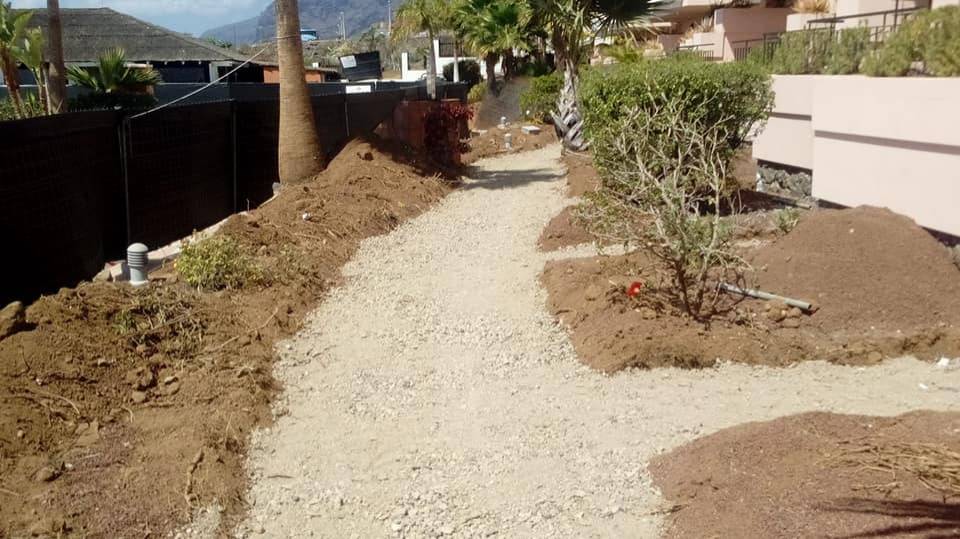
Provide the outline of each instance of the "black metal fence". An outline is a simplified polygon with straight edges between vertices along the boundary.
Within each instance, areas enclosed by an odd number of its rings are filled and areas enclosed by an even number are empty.
[[[279,102],[275,100],[228,101],[170,107],[139,117],[126,117],[119,111],[85,112],[0,123],[0,227],[6,240],[0,305],[15,299],[28,300],[95,275],[106,261],[123,257],[126,245],[140,241],[155,249],[217,222],[235,212],[255,207],[272,195],[272,186],[278,179]],[[412,87],[370,93],[312,96],[320,141],[331,157],[352,137],[372,132],[391,113],[400,101],[421,99],[421,89]],[[442,97],[463,99],[464,87],[450,85],[442,87]]]

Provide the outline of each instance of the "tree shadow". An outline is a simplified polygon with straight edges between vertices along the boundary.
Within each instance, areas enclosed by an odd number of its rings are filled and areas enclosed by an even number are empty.
[[[468,172],[473,181],[462,186],[462,190],[482,189],[495,190],[511,189],[534,183],[555,181],[562,177],[561,173],[548,169],[488,170],[483,170],[474,168]]]
[[[925,521],[906,524],[897,524],[853,534],[838,536],[844,539],[894,537],[908,534],[921,535],[927,539],[954,538],[960,536],[960,503],[944,503],[921,501],[881,500],[861,498],[846,498],[838,500],[832,505],[821,505],[820,509],[826,511],[885,516],[900,519],[921,519]]]

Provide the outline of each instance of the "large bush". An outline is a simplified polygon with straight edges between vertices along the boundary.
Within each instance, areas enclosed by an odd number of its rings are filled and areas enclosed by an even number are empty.
[[[781,36],[779,44],[774,48],[769,66],[772,73],[779,74],[818,74],[823,73],[829,57],[833,38],[833,34],[829,31],[823,30],[804,30],[785,33]]]
[[[658,109],[666,102],[677,102],[685,116],[717,126],[726,143],[720,150],[724,159],[729,159],[753,129],[766,119],[773,100],[769,76],[762,68],[746,63],[730,63],[718,64],[690,58],[681,58],[611,66],[607,69],[593,69],[584,74],[580,90],[581,105],[587,137],[593,145],[594,152],[600,157],[612,146],[611,141],[617,134],[614,127],[631,109],[648,110]],[[676,142],[666,139],[662,143],[671,146]]]
[[[960,76],[960,6],[948,6],[919,13],[901,26],[879,49],[864,60],[864,72],[872,76],[903,76],[909,73],[916,62],[924,73],[934,76],[945,77]]]
[[[460,60],[458,63],[460,80],[471,88],[480,83],[481,79],[481,70],[478,62],[474,60]],[[453,62],[444,66],[443,71],[443,76],[447,81],[452,82],[454,78],[453,75]]]
[[[729,206],[732,185],[728,180],[731,157],[751,129],[766,118],[772,101],[768,74],[755,66],[744,64],[717,64],[688,59],[669,59],[592,71],[584,77],[581,89],[581,103],[596,164],[602,180],[600,189],[589,195],[580,213],[592,230],[600,236],[634,245],[661,261],[672,277],[672,285],[662,291],[693,319],[708,319],[714,312],[718,281],[737,278],[743,265],[730,246],[731,234],[720,218],[719,208]]]
[[[527,116],[527,110],[532,119],[543,121],[550,117],[550,112],[555,109],[563,83],[563,75],[559,71],[554,73],[532,79],[529,86],[520,96],[520,103],[521,113]]]

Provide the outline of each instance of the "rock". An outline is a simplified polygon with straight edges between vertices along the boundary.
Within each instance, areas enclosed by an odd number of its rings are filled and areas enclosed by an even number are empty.
[[[647,307],[640,308],[641,317],[645,320],[649,320],[656,319],[658,316],[655,310],[651,308]]]
[[[156,383],[156,378],[154,374],[151,370],[144,367],[142,367],[129,371],[126,376],[126,380],[134,389],[141,390],[153,387]]]
[[[50,482],[56,480],[63,473],[63,466],[62,465],[49,465],[41,467],[34,475],[34,480],[37,482]]]
[[[99,358],[96,362],[96,366],[99,367],[105,367],[112,366],[115,362],[112,360],[105,358]]]
[[[131,395],[131,401],[136,404],[141,404],[147,401],[147,393],[140,391],[133,391]]]
[[[795,307],[792,307],[788,309],[786,314],[787,318],[796,318],[798,319],[802,317],[802,312],[799,308]]]
[[[0,310],[0,341],[20,331],[26,329],[25,307],[20,301],[15,301]]]
[[[868,354],[866,359],[869,364],[877,364],[881,363],[883,359],[883,355],[881,352],[874,350]]]
[[[160,390],[163,395],[168,396],[174,395],[179,392],[180,388],[180,382],[172,382],[164,387]]]
[[[16,435],[17,439],[23,439],[25,436],[25,432],[22,430],[17,430]]]
[[[796,329],[800,327],[801,323],[800,319],[796,318],[786,318],[781,321],[781,326],[785,328]]]
[[[585,297],[587,301],[594,301],[601,296],[602,292],[598,286],[594,284],[590,284],[587,288],[585,292]]]

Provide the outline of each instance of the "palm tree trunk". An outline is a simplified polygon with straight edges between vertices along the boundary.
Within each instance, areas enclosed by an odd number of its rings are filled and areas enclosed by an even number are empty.
[[[578,102],[578,95],[579,77],[577,65],[570,59],[569,55],[565,55],[563,65],[564,83],[557,104],[557,112],[551,113],[555,128],[565,147],[575,151],[582,151],[589,146],[584,137],[583,130],[583,121],[579,111]]]
[[[492,52],[486,54],[484,59],[488,88],[491,92],[496,92],[496,65],[499,59],[499,54]]]
[[[503,71],[505,80],[512,78],[514,74],[514,55],[512,49],[505,49],[502,56],[503,60]]]
[[[279,178],[282,184],[308,179],[319,173],[324,167],[323,158],[307,84],[300,32],[298,0],[276,0],[280,85],[279,142],[278,146],[279,164]]]
[[[66,83],[66,72],[62,40],[62,27],[59,4],[59,0],[47,0],[48,26],[48,51],[49,65],[47,77],[47,88],[48,112],[54,114],[64,111],[66,107],[67,96]]]
[[[436,50],[434,44],[434,32],[431,30],[428,31],[429,46],[428,63],[427,86],[428,95],[430,99],[435,100],[437,96],[437,73]]]

